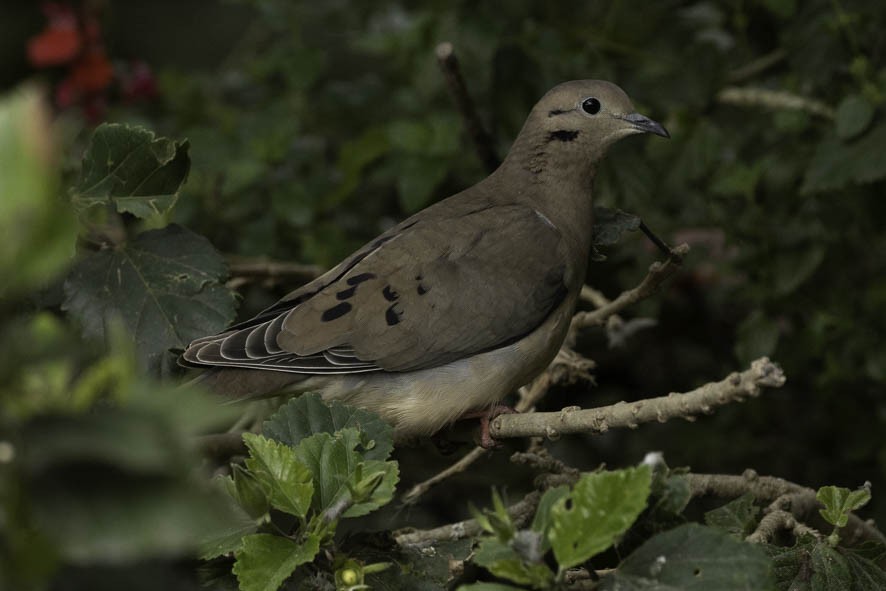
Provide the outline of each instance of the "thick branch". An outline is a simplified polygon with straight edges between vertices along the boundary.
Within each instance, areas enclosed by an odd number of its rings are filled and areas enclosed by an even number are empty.
[[[710,383],[683,394],[672,393],[667,396],[642,400],[630,404],[622,402],[606,407],[583,410],[564,409],[556,412],[502,415],[493,420],[490,426],[490,434],[497,439],[540,436],[555,437],[561,434],[582,432],[601,433],[613,428],[624,427],[635,428],[641,423],[656,421],[663,422],[676,417],[690,418],[698,414],[711,412],[712,408],[741,400],[748,396],[758,396],[762,387],[779,387],[784,384],[785,378],[780,368],[765,357],[752,362],[750,369],[740,373],[734,373],[720,382]]]

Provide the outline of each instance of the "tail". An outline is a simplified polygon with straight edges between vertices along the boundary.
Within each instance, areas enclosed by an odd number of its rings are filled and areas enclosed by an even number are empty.
[[[181,387],[196,386],[233,401],[238,400],[245,400],[276,395],[291,390],[296,389],[298,384],[311,376],[307,375],[267,370],[228,368],[210,368],[202,373],[183,383]]]

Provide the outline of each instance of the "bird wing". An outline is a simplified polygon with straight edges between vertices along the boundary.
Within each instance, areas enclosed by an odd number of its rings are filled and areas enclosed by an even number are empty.
[[[414,217],[370,243],[328,273],[286,297],[252,319],[220,335],[195,341],[184,354],[184,361],[199,365],[236,366],[314,374],[377,371],[408,371],[433,367],[515,342],[539,326],[567,295],[568,277],[574,275],[560,232],[546,217],[526,205],[486,205],[471,211],[458,211],[448,217]]]

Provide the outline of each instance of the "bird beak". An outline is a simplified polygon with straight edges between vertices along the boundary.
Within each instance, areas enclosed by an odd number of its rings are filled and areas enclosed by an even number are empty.
[[[665,138],[670,138],[670,136],[666,129],[659,123],[645,116],[635,112],[624,116],[622,119],[632,124],[632,126],[641,132],[646,132],[655,134]]]

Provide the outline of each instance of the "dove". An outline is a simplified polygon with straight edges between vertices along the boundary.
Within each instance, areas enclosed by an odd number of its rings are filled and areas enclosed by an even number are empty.
[[[626,92],[608,81],[581,80],[562,83],[545,94],[532,109],[502,164],[485,179],[416,213],[369,242],[333,268],[256,315],[219,334],[196,339],[183,351],[181,365],[209,369],[199,380],[214,391],[236,399],[317,391],[326,400],[336,400],[375,412],[393,426],[397,440],[433,434],[460,417],[494,408],[501,399],[542,372],[554,358],[565,339],[586,274],[592,245],[592,185],[596,169],[610,146],[622,138],[643,133],[670,137],[662,125],[636,112]]]

